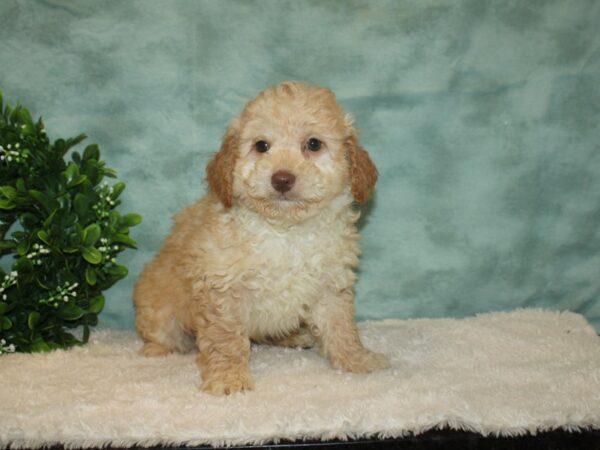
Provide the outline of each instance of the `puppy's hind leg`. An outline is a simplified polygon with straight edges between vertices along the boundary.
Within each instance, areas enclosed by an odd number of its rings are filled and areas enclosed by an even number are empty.
[[[140,333],[144,342],[143,346],[140,350],[140,354],[147,356],[163,356],[175,352],[182,353],[186,353],[194,349],[194,342],[192,336],[187,334],[182,328],[174,316],[166,319],[155,328],[151,330],[146,330]]]
[[[180,300],[186,293],[183,288],[175,283],[171,286],[161,285],[166,282],[157,277],[151,277],[145,271],[140,278],[134,289],[134,300],[136,308],[136,329],[144,344],[140,352],[143,356],[162,356],[174,352],[185,353],[194,349],[194,341],[192,335],[187,333],[182,322],[178,317],[178,307]]]

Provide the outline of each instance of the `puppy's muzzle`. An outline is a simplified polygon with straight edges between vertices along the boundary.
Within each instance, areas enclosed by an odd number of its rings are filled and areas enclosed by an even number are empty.
[[[290,191],[294,185],[296,179],[295,175],[288,171],[283,170],[279,170],[272,175],[271,180],[271,184],[277,192],[284,193]]]

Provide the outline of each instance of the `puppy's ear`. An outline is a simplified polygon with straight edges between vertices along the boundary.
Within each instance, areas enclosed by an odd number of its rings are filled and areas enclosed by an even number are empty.
[[[234,168],[237,158],[237,149],[239,141],[237,127],[232,125],[227,131],[224,137],[220,148],[209,163],[206,169],[208,186],[211,191],[218,196],[225,207],[228,208],[232,206],[233,196],[233,182]]]
[[[374,164],[371,160],[366,150],[359,145],[356,132],[352,132],[346,143],[346,154],[350,165],[351,187],[352,194],[356,202],[361,204],[367,201],[375,185],[378,178],[378,172]]]

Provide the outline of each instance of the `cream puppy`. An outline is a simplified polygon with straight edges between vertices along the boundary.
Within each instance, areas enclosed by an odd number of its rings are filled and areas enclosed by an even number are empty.
[[[333,367],[352,372],[365,372],[388,367],[387,357],[364,348],[360,341],[354,317],[354,268],[358,265],[359,237],[355,224],[360,214],[352,208],[352,202],[366,203],[377,179],[377,172],[366,151],[360,146],[349,115],[344,113],[330,90],[297,82],[285,82],[263,92],[250,102],[226,132],[221,147],[207,167],[208,195],[176,215],[172,232],[153,261],[146,266],[135,287],[136,328],[144,343],[142,353],[149,356],[188,351],[197,346],[203,391],[219,395],[252,389],[253,381],[248,367],[251,341],[288,346],[310,347],[316,344]]]

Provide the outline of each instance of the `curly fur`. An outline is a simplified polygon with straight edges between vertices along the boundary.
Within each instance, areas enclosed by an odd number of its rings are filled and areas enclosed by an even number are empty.
[[[135,286],[136,328],[144,343],[142,354],[162,355],[175,351],[184,352],[197,347],[203,390],[218,395],[251,389],[253,384],[248,365],[251,341],[290,346],[307,347],[318,345],[333,367],[355,372],[365,372],[389,366],[385,356],[367,350],[361,344],[354,319],[354,268],[358,265],[359,235],[355,226],[358,214],[352,207],[352,201],[366,202],[377,180],[377,171],[365,150],[361,148],[349,115],[343,113],[330,90],[297,82],[285,82],[263,92],[248,104],[226,133],[221,147],[207,167],[208,195],[176,215],[173,231],[155,258],[144,270]],[[277,191],[270,181],[274,173],[283,170],[295,175],[295,182],[288,192]],[[324,145],[314,153],[305,147],[309,138],[318,138]],[[270,143],[270,149],[262,154],[254,146],[260,139]]]

